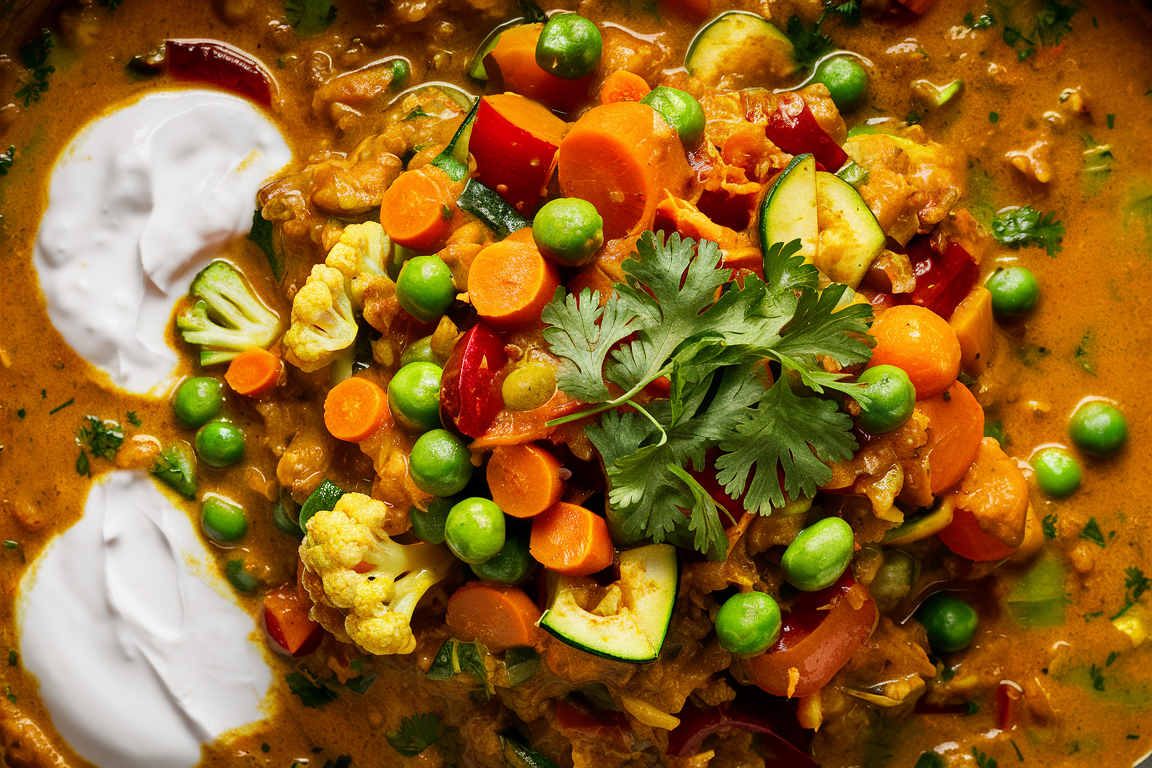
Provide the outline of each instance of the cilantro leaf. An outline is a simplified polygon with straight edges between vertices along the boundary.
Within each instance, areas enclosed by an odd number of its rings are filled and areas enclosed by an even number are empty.
[[[286,675],[285,679],[291,693],[299,697],[304,707],[319,709],[323,708],[326,704],[336,700],[337,696],[336,692],[321,683],[314,683],[301,673],[297,672],[291,672]]]
[[[19,48],[19,54],[26,69],[31,71],[43,65],[46,61],[54,46],[54,42],[51,32],[48,28],[41,28],[36,36]]]
[[[1046,539],[1055,539],[1057,536],[1057,530],[1056,526],[1058,518],[1056,514],[1051,514],[1044,517],[1042,521],[1042,530]]]
[[[1024,206],[994,219],[992,223],[993,234],[996,240],[1007,247],[1016,248],[1026,245],[1036,245],[1044,248],[1050,257],[1054,257],[1062,250],[1061,243],[1066,229],[1060,220],[1054,221],[1055,212],[1051,211],[1043,215],[1029,206]]]
[[[964,25],[973,30],[980,30],[989,28],[995,24],[995,18],[988,13],[984,13],[979,17],[975,17],[973,13],[969,11],[963,18]]]
[[[1038,38],[1043,46],[1054,46],[1060,43],[1064,35],[1072,31],[1071,22],[1072,17],[1085,6],[1078,0],[1073,0],[1067,5],[1055,0],[1045,0],[1043,7],[1036,15],[1035,25],[1033,35]]]
[[[1130,567],[1125,570],[1126,576],[1125,585],[1126,592],[1124,605],[1119,612],[1109,619],[1113,621],[1124,615],[1148,589],[1152,588],[1152,582],[1146,577],[1141,569],[1137,567]]]
[[[737,498],[747,489],[745,508],[765,514],[785,504],[784,491],[792,498],[815,495],[817,487],[831,480],[831,471],[822,461],[833,461],[851,458],[858,445],[851,433],[852,420],[848,415],[838,411],[836,403],[818,398],[803,398],[794,394],[786,381],[782,379],[770,388],[754,411],[746,412],[736,423],[733,434],[720,444],[722,455],[717,459],[718,481],[730,496]],[[782,490],[777,473],[778,466],[784,473],[784,484]]]
[[[844,2],[835,2],[835,0],[829,0],[825,5],[824,15],[822,15],[821,20],[829,13],[839,15],[845,23],[854,25],[860,23],[861,19],[861,5],[859,0],[848,0]]]
[[[335,18],[336,9],[331,0],[284,0],[286,19],[300,37],[305,37],[317,34],[325,30]]]
[[[93,456],[111,460],[115,458],[116,453],[123,442],[123,432],[120,424],[112,420],[104,421],[95,416],[90,415],[85,417],[85,424],[77,430],[77,440],[82,446],[86,446]]]
[[[810,30],[798,16],[793,15],[786,24],[785,34],[794,46],[794,56],[798,66],[804,69],[809,69],[824,55],[836,49],[836,45],[821,31],[819,21]]]
[[[549,327],[542,333],[553,351],[562,361],[557,376],[558,385],[566,393],[587,403],[597,403],[609,400],[611,395],[604,380],[604,361],[615,344],[632,332],[631,325],[637,318],[618,302],[610,301],[601,308],[598,293],[586,288],[579,296],[565,295],[558,289],[557,295],[542,311],[541,318]]]
[[[406,757],[415,757],[440,739],[442,720],[436,713],[429,712],[403,718],[399,730],[388,732],[385,737],[395,751]]]
[[[1080,532],[1079,537],[1085,539],[1094,543],[1101,547],[1106,547],[1106,542],[1096,520],[1092,517]]]

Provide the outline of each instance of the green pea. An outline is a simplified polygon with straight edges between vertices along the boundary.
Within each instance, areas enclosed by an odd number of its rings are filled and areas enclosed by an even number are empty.
[[[398,301],[404,310],[421,322],[430,323],[438,319],[450,306],[456,295],[456,290],[451,271],[445,262],[435,255],[413,257],[406,261],[401,269],[397,282],[396,293]]]
[[[405,87],[409,80],[411,75],[411,68],[409,62],[404,59],[397,59],[392,62],[391,69],[391,74],[390,89],[394,92],[401,90]]]
[[[410,507],[409,514],[413,534],[420,540],[434,544],[444,543],[445,539],[444,529],[449,510],[461,500],[457,497],[443,498],[437,497],[432,499],[426,504],[426,508],[422,510],[415,506]]]
[[[1115,407],[1107,402],[1093,400],[1081,404],[1073,414],[1069,423],[1069,433],[1073,443],[1082,450],[1088,453],[1102,456],[1115,453],[1127,442],[1128,432],[1125,416]]]
[[[222,498],[214,496],[209,496],[203,500],[201,508],[201,521],[204,532],[209,538],[221,543],[233,543],[238,541],[246,535],[248,526],[246,516],[242,507]]]
[[[941,652],[956,652],[968,647],[972,641],[978,624],[978,615],[970,605],[962,600],[943,593],[936,593],[924,601],[916,613],[916,617],[925,627],[930,645],[935,650]]]
[[[901,550],[891,549],[884,552],[884,561],[869,586],[869,591],[876,602],[879,610],[883,613],[894,608],[896,604],[910,593],[912,585],[918,577],[919,565],[915,558]]]
[[[472,497],[463,500],[452,507],[445,522],[445,542],[456,557],[465,562],[472,564],[483,563],[491,559],[505,547],[506,535],[504,512],[493,501],[479,497]]]
[[[537,213],[533,221],[532,230],[535,243],[543,255],[563,265],[576,266],[587,263],[604,243],[603,220],[592,203],[578,198],[558,198],[545,204]]]
[[[851,560],[854,550],[854,538],[851,526],[841,518],[831,517],[822,520],[802,530],[787,548],[781,560],[781,566],[789,583],[803,591],[816,591],[830,586],[840,578]]]
[[[186,424],[193,427],[199,427],[218,417],[222,411],[224,400],[222,383],[217,379],[209,377],[193,377],[182,382],[177,391],[172,404],[177,417]]]
[[[873,435],[889,432],[904,424],[912,415],[916,401],[916,390],[906,373],[900,368],[889,365],[880,365],[867,370],[858,378],[858,382],[865,385],[865,394],[868,398],[867,405],[861,402],[861,413],[857,420],[861,428],[866,432]]]
[[[699,102],[690,93],[664,86],[659,86],[648,93],[641,99],[641,103],[649,105],[659,112],[668,124],[674,128],[685,147],[694,147],[703,136],[705,127],[705,115]]]
[[[401,355],[400,362],[402,367],[417,362],[432,363],[440,366],[444,361],[438,358],[432,350],[432,336],[426,336],[407,345]]]
[[[717,613],[715,624],[716,633],[722,647],[731,653],[743,655],[759,654],[777,641],[781,631],[782,619],[778,604],[772,597],[764,593],[756,591],[734,595],[726,600]]]
[[[505,544],[494,556],[482,563],[473,563],[470,567],[475,574],[483,580],[515,585],[524,582],[532,573],[537,563],[530,553],[528,536],[506,535]]]
[[[557,386],[556,373],[553,367],[544,363],[533,363],[515,369],[507,376],[502,384],[501,392],[505,407],[509,411],[527,411],[536,409],[548,403],[555,394]]]
[[[1040,290],[1038,280],[1029,269],[1022,267],[998,268],[987,280],[985,286],[991,294],[993,314],[999,318],[1010,318],[1032,311],[1038,302]]]
[[[388,401],[391,412],[396,421],[410,430],[422,432],[440,427],[440,388],[442,369],[433,363],[417,362],[402,367],[390,381],[388,387]]]
[[[1077,460],[1067,449],[1059,447],[1049,447],[1040,450],[1032,456],[1030,463],[1035,473],[1037,481],[1043,491],[1054,497],[1063,498],[1071,495],[1079,488],[1081,481],[1081,471]]]
[[[547,72],[561,78],[568,79],[580,78],[592,72],[600,58],[603,45],[601,33],[592,21],[575,13],[563,13],[551,17],[541,30],[535,50],[535,59],[538,65]]]
[[[471,478],[473,469],[470,453],[463,439],[445,429],[433,429],[420,436],[413,447],[409,460],[409,469],[412,480],[424,492],[443,497],[450,496],[463,490]]]
[[[237,426],[225,421],[214,421],[202,426],[195,436],[194,444],[197,455],[205,464],[215,468],[222,468],[238,462],[243,455],[245,446],[244,434]]]
[[[869,75],[864,66],[854,57],[838,56],[824,60],[817,68],[814,75],[814,81],[824,84],[828,89],[832,99],[838,109],[842,111],[850,110],[858,106],[864,101],[869,85]]]

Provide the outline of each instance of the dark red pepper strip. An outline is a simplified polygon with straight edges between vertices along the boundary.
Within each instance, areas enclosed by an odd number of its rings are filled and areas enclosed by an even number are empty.
[[[916,288],[910,293],[892,295],[893,304],[915,304],[927,308],[945,319],[949,319],[957,306],[971,291],[978,278],[979,270],[973,257],[961,246],[954,242],[949,242],[942,253],[935,250],[927,236],[915,238],[905,250],[916,277]]]
[[[847,154],[819,125],[803,97],[798,94],[791,93],[781,95],[776,109],[766,114],[766,135],[777,147],[792,155],[811,153],[819,166],[831,172],[839,170],[848,160]]]
[[[224,43],[208,40],[166,40],[166,53],[169,72],[176,80],[207,83],[230,91],[269,108],[272,103],[273,79],[266,69],[255,59],[243,51]]]
[[[461,433],[474,438],[482,436],[504,406],[496,376],[508,361],[502,338],[482,323],[477,323],[460,338],[446,362],[442,375],[440,398],[441,418],[446,425],[453,421]]]
[[[810,735],[799,726],[794,711],[780,699],[764,693],[757,688],[742,688],[732,702],[708,709],[699,709],[688,703],[679,714],[680,725],[669,733],[668,754],[675,757],[685,757],[700,753],[705,738],[713,734],[738,729],[762,735],[767,768],[817,768],[809,755]]]

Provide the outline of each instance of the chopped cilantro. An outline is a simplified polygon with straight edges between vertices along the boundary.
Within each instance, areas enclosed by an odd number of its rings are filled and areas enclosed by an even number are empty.
[[[72,398],[67,401],[62,403],[56,407],[49,411],[49,415],[54,415],[64,409],[74,404],[76,398]]]
[[[1061,243],[1066,229],[1060,220],[1054,220],[1055,212],[1051,211],[1043,215],[1029,206],[1024,206],[997,217],[992,221],[992,229],[995,239],[1003,245],[1013,248],[1029,245],[1044,247],[1050,257],[1054,257],[1062,250]]]
[[[1056,0],[1045,0],[1043,7],[1037,14],[1033,33],[1045,47],[1058,45],[1066,34],[1071,32],[1071,18],[1085,6],[1078,0],[1074,0],[1066,5]]]
[[[785,30],[785,34],[794,46],[794,56],[799,67],[809,69],[824,55],[836,49],[836,45],[820,30],[820,20],[810,30],[799,17],[794,15],[788,20]]]
[[[270,745],[266,743],[262,743],[261,746],[261,751],[264,753],[268,753],[272,750],[271,749]]]
[[[1082,614],[1082,618],[1084,619],[1086,623],[1090,623],[1093,620],[1102,616],[1104,611],[1097,611],[1093,612]]]
[[[829,14],[834,14],[840,16],[842,20],[846,23],[855,25],[860,23],[861,19],[861,4],[859,0],[847,0],[843,2],[836,2],[836,0],[827,0],[825,3],[825,8],[820,21]]]
[[[48,90],[48,76],[55,72],[55,67],[45,64],[54,46],[54,42],[50,30],[42,28],[38,35],[19,49],[19,53],[22,62],[31,75],[31,79],[26,82],[15,94],[16,98],[23,101],[23,105],[27,107],[35,102],[39,102],[42,94]]]
[[[988,757],[981,751],[974,747],[972,749],[972,754],[978,768],[997,768],[997,761],[993,758]]]
[[[1056,514],[1051,514],[1044,517],[1041,524],[1044,536],[1048,539],[1055,539],[1057,535],[1056,524],[1058,519]]]
[[[85,424],[78,429],[76,435],[79,444],[87,448],[91,452],[92,456],[112,460],[123,441],[123,432],[121,427],[117,422],[109,420],[103,421],[96,416],[88,415],[85,419]]]
[[[142,425],[142,420],[138,416],[136,411],[129,411],[126,415],[126,421],[133,426],[138,427]]]
[[[19,657],[18,653],[15,649],[11,649],[8,654],[8,667],[14,667],[18,666]]]
[[[1092,329],[1088,329],[1082,337],[1074,353],[1074,358],[1083,370],[1093,376],[1096,376],[1096,370],[1094,362],[1094,355],[1095,341]]]
[[[17,414],[18,418],[23,419],[26,417],[26,410],[23,408],[21,408],[17,410]]]
[[[1035,365],[1042,360],[1051,354],[1051,350],[1045,346],[1028,343],[1022,343],[1017,346],[1014,351],[1018,359],[1025,365],[1030,367]]]
[[[972,30],[981,30],[989,28],[995,24],[995,18],[989,14],[985,13],[976,18],[972,12],[968,12],[963,19],[965,26]]]
[[[1115,124],[1115,114],[1106,114],[1106,122],[1108,129],[1113,129]]]
[[[386,733],[386,739],[396,752],[407,757],[415,757],[440,739],[442,722],[440,717],[435,713],[430,712],[403,718],[399,730]]]
[[[6,176],[12,165],[16,147],[12,144],[4,153],[0,153],[0,176]]]
[[[914,111],[910,111],[905,118],[905,122],[910,126],[918,124],[922,120],[922,115],[918,112]]]
[[[1090,667],[1088,672],[1092,682],[1092,686],[1094,690],[1101,692],[1105,692],[1105,682],[1102,668],[1098,667],[1093,663]]]
[[[291,672],[286,675],[285,680],[292,694],[298,696],[304,706],[310,708],[321,709],[327,704],[337,699],[337,693],[321,683],[314,683],[301,673],[297,672]]]
[[[1114,620],[1124,615],[1148,589],[1152,587],[1152,582],[1146,577],[1141,569],[1137,567],[1128,567],[1125,572],[1126,577],[1125,584],[1126,593],[1125,598],[1125,604],[1117,614],[1110,618]]]
[[[1018,28],[1009,26],[1005,26],[1002,35],[1002,40],[1009,46],[1014,48],[1017,43],[1022,41],[1029,45],[1035,45],[1032,41],[1026,38]]]
[[[90,477],[90,462],[86,451],[82,449],[77,459],[75,467],[77,474],[82,476],[89,475]]]
[[[1036,50],[1033,48],[1025,48],[1027,49],[1022,49],[1017,52],[1018,61],[1022,62],[1035,54]]]
[[[274,278],[279,281],[283,277],[285,265],[283,256],[277,252],[274,239],[274,227],[272,222],[265,219],[259,207],[254,212],[250,231],[247,237],[260,248],[269,264]]]
[[[16,695],[13,691],[11,685],[5,685],[5,694],[7,699],[13,704],[17,703],[18,699]]]
[[[331,0],[284,0],[285,13],[286,19],[300,37],[306,37],[323,32],[334,21],[336,14],[336,9]]]
[[[851,418],[828,399],[793,395],[785,375],[768,389],[750,371],[764,357],[776,362],[819,395],[829,388],[860,398],[860,388],[825,370],[816,362],[826,356],[844,367],[866,361],[871,354],[862,339],[871,310],[863,305],[834,311],[846,288],[834,285],[818,295],[815,270],[798,256],[799,244],[775,245],[766,255],[765,280],[749,276],[742,287],[728,284],[730,272],[721,268],[717,244],[671,236],[666,242],[649,231],[638,241],[636,258],[623,262],[627,279],[601,308],[598,295],[587,289],[579,296],[559,294],[544,310],[545,336],[561,363],[557,381],[562,391],[596,407],[549,423],[557,424],[631,404],[633,412],[605,414],[602,424],[585,429],[607,466],[610,506],[620,514],[625,534],[664,540],[685,523],[677,508],[691,510],[687,526],[699,551],[722,556],[726,541],[716,503],[688,472],[689,465],[702,470],[705,451],[719,447],[718,480],[733,500],[747,490],[744,508],[765,514],[783,505],[785,490],[791,498],[811,495],[832,476],[824,462],[850,457],[855,449]],[[641,407],[631,399],[661,375],[671,379],[670,399],[656,399]],[[624,393],[613,398],[605,379]],[[777,479],[777,464],[783,471],[783,489]],[[727,284],[728,290],[716,301],[716,292]]]
[[[967,701],[965,707],[965,715],[970,716],[976,714],[980,711],[980,704],[975,701]]]
[[[1103,548],[1106,544],[1104,537],[1094,517],[1092,517],[1080,532],[1079,537],[1092,542]]]
[[[423,110],[421,106],[417,106],[402,119],[405,121],[409,121],[430,116]]]
[[[19,542],[12,540],[3,540],[3,547],[6,549],[15,549],[19,547]]]
[[[1000,118],[999,114],[995,111],[989,112],[989,121],[994,124],[998,123]]]
[[[1109,667],[1118,659],[1120,654],[1116,651],[1112,651],[1107,658],[1105,663],[1105,667]]]

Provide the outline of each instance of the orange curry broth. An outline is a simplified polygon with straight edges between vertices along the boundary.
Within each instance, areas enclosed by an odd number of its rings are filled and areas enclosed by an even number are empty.
[[[1023,568],[1007,563],[978,603],[982,623],[970,650],[950,656],[954,681],[969,680],[982,697],[976,713],[910,716],[896,728],[854,731],[860,712],[848,712],[816,744],[822,765],[912,766],[922,751],[954,741],[954,765],[972,765],[972,746],[1005,765],[1088,765],[1128,766],[1150,749],[1150,644],[1137,647],[1106,620],[1123,605],[1125,569],[1135,566],[1152,575],[1147,516],[1152,504],[1152,447],[1145,356],[1151,342],[1152,234],[1148,220],[1124,214],[1129,202],[1152,193],[1148,148],[1152,145],[1151,22],[1146,7],[1101,1],[1079,11],[1060,54],[1023,62],[1000,39],[999,29],[972,33],[960,22],[966,12],[984,13],[983,3],[939,3],[912,25],[827,23],[828,34],[873,62],[870,104],[845,115],[850,126],[872,116],[896,119],[919,110],[927,137],[968,156],[966,194],[959,204],[986,225],[993,211],[1012,204],[1057,211],[1068,232],[1056,259],[1033,247],[1011,252],[986,239],[981,270],[1014,260],[1035,271],[1044,292],[1038,308],[1024,320],[997,326],[996,351],[976,391],[990,418],[1002,422],[1009,455],[1025,461],[1037,445],[1066,441],[1066,419],[1084,396],[1112,398],[1128,415],[1128,447],[1108,460],[1081,457],[1085,483],[1075,496],[1057,502],[1030,483],[1036,517],[1056,516],[1056,538],[1044,545],[1065,567],[1066,621],[1062,626],[1024,631],[1002,609],[1002,596]],[[344,3],[328,32],[303,40],[284,24],[282,4],[269,0],[153,4],[126,0],[114,13],[96,5],[50,24],[79,28],[61,37],[50,88],[39,104],[2,106],[2,143],[18,148],[12,168],[0,183],[0,407],[0,537],[20,544],[0,551],[0,652],[16,648],[14,601],[19,579],[49,541],[76,521],[91,481],[77,476],[75,432],[85,414],[121,419],[127,435],[116,466],[149,466],[150,456],[132,438],[152,435],[165,444],[190,438],[165,401],[123,394],[67,347],[49,321],[30,258],[53,162],[76,131],[108,109],[170,82],[125,75],[126,62],[169,36],[229,41],[264,62],[279,83],[276,116],[300,162],[319,147],[343,146],[331,121],[312,112],[314,83],[385,56],[403,55],[412,62],[412,83],[442,79],[478,91],[462,72],[486,32],[512,12],[512,3],[398,3],[376,15],[368,4]],[[363,697],[344,694],[323,710],[302,708],[284,685],[275,693],[275,718],[204,749],[204,765],[290,765],[297,756],[319,761],[348,753],[357,765],[439,765],[439,756],[401,759],[381,737],[409,713],[437,710],[492,764],[500,765],[492,728],[508,724],[491,706],[477,711],[457,684],[425,682],[422,675],[444,634],[442,592],[416,615],[429,634],[414,657],[381,657],[369,666],[381,676]],[[231,395],[228,406],[243,428],[268,435],[262,443],[252,440],[244,465],[223,473],[201,468],[201,490],[226,492],[249,509],[250,532],[241,547],[269,586],[295,579],[294,543],[273,527],[268,512],[276,495],[277,458],[294,430],[323,430],[319,401],[326,378],[292,371],[297,391],[313,403],[260,407]],[[5,666],[2,677],[16,701],[0,700],[0,735],[9,765],[85,765],[53,731],[31,674]],[[587,1],[577,8],[586,16],[637,33],[674,68],[698,24],[661,5],[659,18],[637,4]],[[996,731],[994,698],[986,693],[1002,680],[1014,681],[1036,702],[1028,721],[1009,734]],[[370,491],[373,467],[358,450],[315,438],[331,452],[328,475],[348,489]],[[255,246],[243,240],[227,252],[283,314],[288,311]],[[1114,169],[1098,191],[1087,193],[1081,175],[1085,133],[1112,149]],[[910,96],[910,81],[923,78],[940,85],[962,77],[965,91],[942,109],[924,111]],[[0,69],[0,99],[11,99],[22,71],[10,33]],[[1052,173],[1044,184],[1006,162],[1005,152],[1025,150]],[[567,660],[568,671],[589,681],[613,673],[615,666],[579,656]],[[759,9],[780,26],[794,11],[815,18],[814,4],[783,2]],[[760,765],[738,736],[731,744],[712,765]],[[1090,111],[1081,116],[1061,107],[1060,93],[1080,87]],[[1106,693],[1074,679],[1088,665],[1105,667]],[[291,263],[283,286],[289,296],[302,283],[309,264]],[[1078,535],[1093,517],[1106,538],[1104,547]],[[292,659],[274,658],[276,680],[293,667]],[[112,468],[104,460],[93,460],[94,477]],[[313,672],[324,673],[324,659],[306,660]],[[122,421],[128,410],[139,414],[140,427]],[[259,597],[238,598],[256,614]]]

